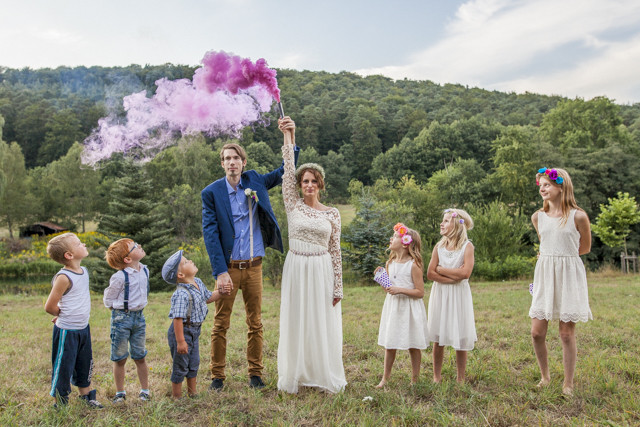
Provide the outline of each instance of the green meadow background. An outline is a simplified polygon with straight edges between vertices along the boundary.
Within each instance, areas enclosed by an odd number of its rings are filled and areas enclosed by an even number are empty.
[[[101,295],[93,293],[91,323],[95,369],[92,383],[106,409],[90,410],[74,397],[67,409],[52,409],[53,400],[49,395],[51,368],[51,317],[43,311],[46,293],[2,293],[0,302],[0,425],[257,425],[492,425],[640,425],[639,384],[640,380],[638,307],[640,303],[640,278],[636,275],[621,275],[613,270],[589,274],[590,301],[595,320],[577,326],[578,353],[575,396],[567,400],[561,393],[562,357],[556,322],[550,325],[548,339],[552,384],[544,390],[536,390],[539,374],[530,340],[528,311],[530,300],[527,282],[472,282],[478,341],[469,355],[466,385],[455,383],[455,363],[451,349],[446,350],[443,384],[436,385],[431,382],[431,350],[423,351],[421,379],[415,387],[410,387],[410,364],[407,352],[399,352],[389,385],[383,390],[374,389],[382,374],[384,350],[376,344],[384,292],[376,286],[346,286],[342,305],[344,338],[343,356],[348,384],[345,392],[333,395],[305,388],[296,396],[277,391],[277,354],[280,290],[265,285],[263,302],[265,389],[258,391],[249,388],[246,370],[246,327],[241,297],[237,299],[229,335],[227,379],[222,393],[209,392],[208,362],[213,314],[212,310],[204,324],[200,343],[202,356],[197,397],[173,401],[170,396],[171,361],[166,338],[170,292],[153,293],[146,309],[148,360],[152,401],[143,404],[136,398],[139,388],[133,362],[127,363],[126,386],[129,398],[123,406],[110,403],[115,391],[109,355],[109,311],[102,306]],[[5,280],[0,288],[11,286]]]

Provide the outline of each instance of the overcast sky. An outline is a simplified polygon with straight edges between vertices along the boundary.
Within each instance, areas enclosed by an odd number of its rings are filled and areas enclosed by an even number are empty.
[[[456,83],[493,90],[552,94],[589,99],[602,94],[621,103],[640,103],[640,0],[394,0],[328,0],[312,2],[301,0],[154,0],[0,0],[0,66],[15,68],[34,68],[83,65],[176,64],[197,65],[207,50],[222,50],[255,60],[262,57],[273,67],[338,72],[344,70],[365,74],[382,74],[396,79],[430,80],[439,83]]]

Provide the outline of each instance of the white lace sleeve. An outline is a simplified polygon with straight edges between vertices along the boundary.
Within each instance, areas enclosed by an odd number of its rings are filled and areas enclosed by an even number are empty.
[[[282,152],[284,163],[284,173],[282,179],[282,190],[285,208],[287,213],[291,212],[294,208],[299,198],[299,196],[296,188],[295,173],[294,145],[290,144],[286,144],[282,146]]]
[[[334,298],[343,298],[343,288],[342,263],[340,242],[341,236],[341,218],[338,210],[334,208],[331,212],[330,219],[332,229],[329,244],[328,250],[331,256],[334,273],[334,289],[333,294]]]

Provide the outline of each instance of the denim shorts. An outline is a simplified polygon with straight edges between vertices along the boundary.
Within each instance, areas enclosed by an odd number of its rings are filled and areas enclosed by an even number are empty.
[[[129,356],[129,351],[133,360],[139,360],[144,358],[147,353],[145,346],[146,336],[145,332],[146,328],[145,318],[142,310],[126,312],[122,310],[113,309],[111,317],[111,330],[110,334],[111,342],[111,360],[115,362],[125,359]]]

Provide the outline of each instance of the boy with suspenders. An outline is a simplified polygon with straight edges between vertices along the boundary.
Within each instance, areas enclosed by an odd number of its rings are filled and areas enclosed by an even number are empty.
[[[199,341],[201,326],[205,319],[208,312],[207,304],[220,299],[222,294],[217,290],[210,292],[199,278],[195,276],[199,270],[192,261],[183,256],[183,251],[179,250],[169,257],[162,268],[162,277],[168,283],[176,286],[176,290],[172,296],[169,316],[172,320],[167,336],[173,362],[171,378],[172,386],[172,397],[178,399],[182,394],[182,383],[186,376],[187,382],[188,394],[193,397],[196,393],[196,378],[200,363],[199,350]]]
[[[106,252],[105,257],[110,266],[118,271],[111,276],[109,287],[105,288],[103,300],[104,305],[112,310],[111,319],[111,359],[114,363],[113,370],[116,392],[113,402],[118,403],[126,400],[126,393],[124,385],[125,371],[125,363],[130,354],[136,365],[138,377],[141,387],[139,398],[143,401],[147,401],[151,398],[148,383],[148,369],[145,358],[147,353],[145,346],[146,336],[146,325],[143,310],[147,304],[150,287],[148,267],[139,262],[146,254],[141,245],[130,239],[120,239],[110,245]]]

